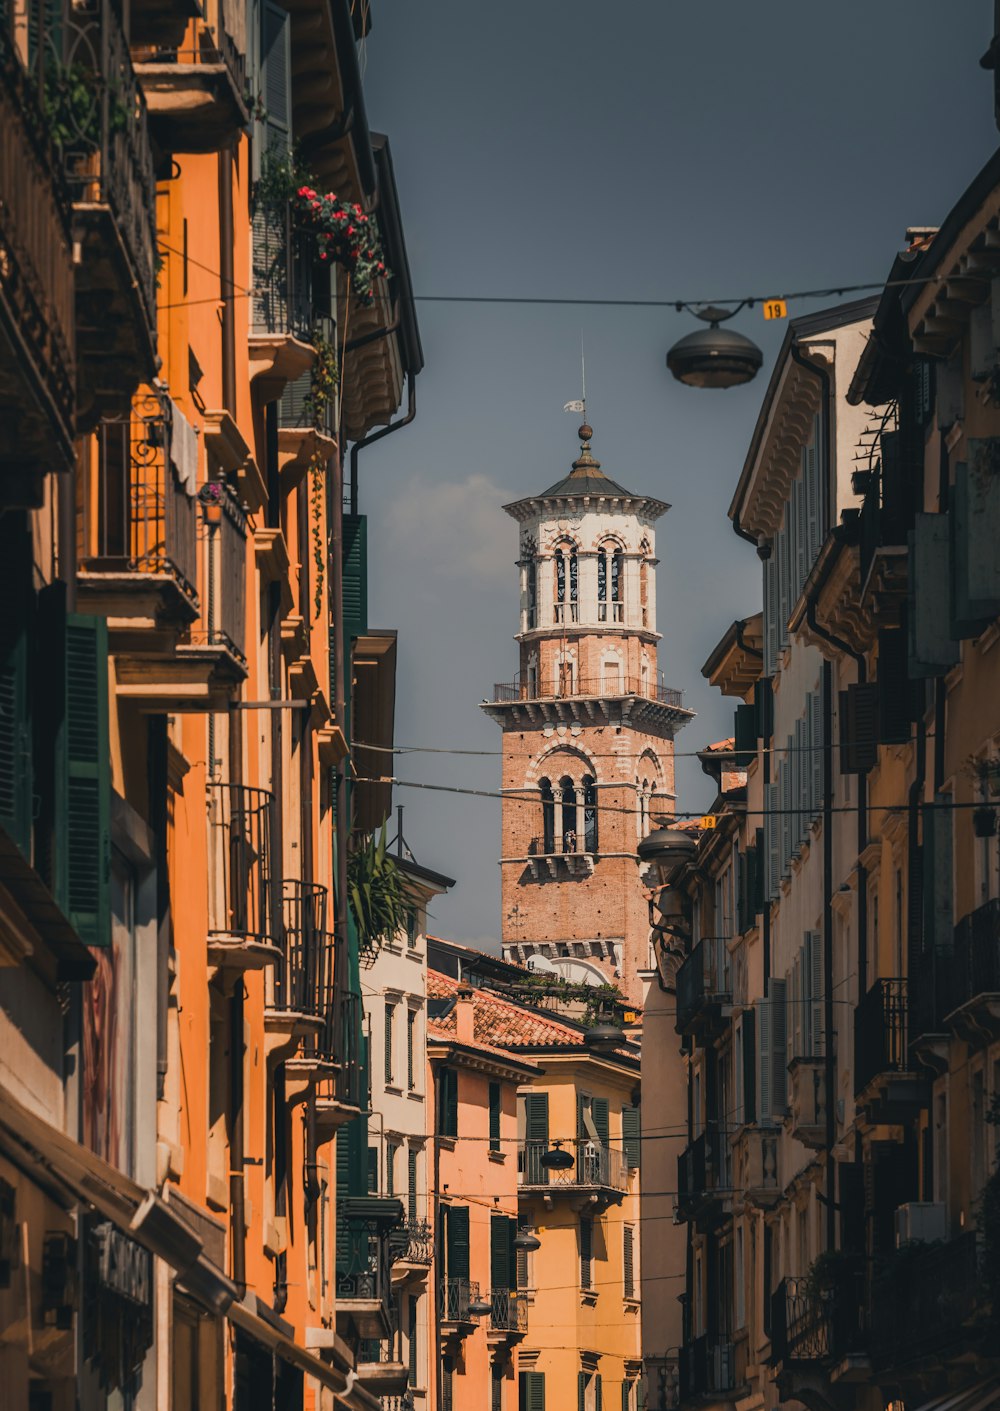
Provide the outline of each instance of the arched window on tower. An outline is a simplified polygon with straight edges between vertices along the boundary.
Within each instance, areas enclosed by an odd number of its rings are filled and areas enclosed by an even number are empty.
[[[555,617],[557,624],[563,625],[578,621],[578,573],[577,552],[575,546],[565,543],[556,549],[555,558]]]
[[[584,851],[589,854],[596,854],[598,845],[598,812],[596,782],[592,776],[585,775],[582,781],[584,800]]]
[[[542,778],[539,783],[542,811],[542,850],[545,855],[551,855],[555,850],[555,805],[551,783],[548,778]]]
[[[568,776],[564,776],[560,781],[561,819],[560,833],[561,843],[561,852],[572,853],[578,851],[577,824],[577,804],[575,783]]]
[[[645,838],[649,832],[649,806],[650,786],[648,778],[644,778],[639,787],[639,802],[640,806],[639,813],[639,833],[640,839]]]
[[[537,560],[532,550],[526,564],[526,623],[527,629],[534,629],[537,625]]]
[[[643,556],[640,563],[639,577],[640,581],[640,595],[641,617],[642,626],[647,627],[650,621],[649,602],[650,568],[648,556],[649,552],[648,546],[644,541],[640,551]]]
[[[624,557],[621,547],[612,541],[600,545],[598,552],[598,621],[608,623],[621,623],[624,619]]]

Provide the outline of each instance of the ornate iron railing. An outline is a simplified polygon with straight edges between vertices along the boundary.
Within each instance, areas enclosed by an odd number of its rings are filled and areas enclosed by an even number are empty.
[[[430,1265],[433,1258],[433,1233],[430,1221],[412,1218],[407,1220],[403,1228],[406,1238],[406,1242],[400,1257],[410,1263]]]
[[[900,978],[878,979],[858,1004],[854,1013],[854,1031],[855,1093],[859,1095],[876,1076],[883,1073],[906,1071],[908,1066],[907,981]]]
[[[512,682],[494,683],[492,701],[498,704],[512,704],[521,701],[560,699],[579,697],[618,697],[636,696],[677,708],[683,708],[683,692],[667,686],[656,680],[609,672],[597,677],[581,678],[567,674],[543,681],[536,676],[518,676]]]
[[[277,1008],[322,1018],[330,989],[330,951],[326,929],[327,889],[321,885],[285,878],[282,883],[283,939],[282,963],[275,972],[275,1002]]]
[[[722,937],[707,937],[698,943],[679,969],[677,975],[676,1026],[678,1033],[687,1033],[732,1003],[732,986],[730,956],[726,939]]]
[[[448,1323],[471,1323],[477,1315],[472,1313],[470,1305],[480,1299],[480,1286],[478,1282],[464,1277],[447,1277],[442,1279],[439,1287],[440,1309],[440,1321]]]
[[[564,1143],[562,1148],[575,1157],[573,1167],[564,1170],[552,1169],[543,1164],[542,1158],[551,1148],[550,1143],[543,1141],[528,1141],[520,1144],[518,1150],[518,1183],[523,1186],[535,1186],[600,1188],[623,1191],[628,1187],[628,1167],[621,1151],[590,1139],[580,1139],[573,1143]]]
[[[236,784],[211,782],[207,787],[209,830],[209,929],[211,934],[239,936],[261,942],[278,943],[280,927],[279,905],[275,901],[275,889],[271,873],[271,842],[273,797],[269,791]]]
[[[254,293],[251,311],[251,333],[255,335],[293,335],[306,342],[311,340],[314,314],[313,301],[314,254],[312,245],[305,235],[294,230],[289,206],[259,202],[253,216],[252,261]]]
[[[703,1335],[688,1342],[680,1348],[679,1363],[680,1394],[682,1399],[731,1391],[735,1385],[735,1364],[733,1342],[724,1339],[720,1340]]]
[[[172,456],[173,410],[170,400],[151,391],[135,395],[130,413],[101,419],[84,473],[81,564],[84,569],[169,575],[193,606],[197,607],[197,529],[198,505],[194,480],[183,484]]]
[[[246,88],[246,44],[245,23],[240,6],[225,0],[207,0],[204,17],[195,19],[194,44],[190,47],[145,47],[134,52],[137,64],[149,63],[203,66],[225,64],[237,93],[243,95]]]
[[[491,1303],[490,1326],[494,1330],[526,1334],[528,1326],[528,1309],[526,1296],[510,1289],[493,1289],[491,1293]]]

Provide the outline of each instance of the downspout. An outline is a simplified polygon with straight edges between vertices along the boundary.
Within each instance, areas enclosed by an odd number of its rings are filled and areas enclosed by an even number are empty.
[[[372,432],[353,443],[350,454],[351,476],[351,513],[355,516],[358,512],[359,495],[358,490],[358,456],[361,450],[371,445],[408,425],[414,420],[416,413],[415,376],[413,372],[407,372],[408,410],[403,417],[378,430]],[[378,336],[382,336],[382,330],[378,330]]]
[[[244,1125],[244,1003],[245,991],[242,977],[238,977],[230,1001],[230,1130],[229,1135],[231,1231],[232,1258],[231,1263],[232,1278],[241,1300],[246,1292],[245,1148]],[[234,785],[242,782],[243,774],[241,713],[231,711],[228,736],[229,778]]]
[[[223,407],[236,417],[236,360],[234,298],[234,236],[232,152],[226,148],[218,153],[218,192],[220,216],[219,240],[220,244],[219,260],[221,295],[221,350]]]

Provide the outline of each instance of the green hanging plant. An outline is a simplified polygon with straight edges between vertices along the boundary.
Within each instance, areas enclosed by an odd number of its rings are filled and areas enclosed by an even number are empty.
[[[387,849],[387,825],[383,824],[381,831],[357,839],[348,857],[348,888],[349,902],[358,933],[361,953],[373,959],[384,942],[405,930],[409,916],[417,902],[415,893],[398,861]]]

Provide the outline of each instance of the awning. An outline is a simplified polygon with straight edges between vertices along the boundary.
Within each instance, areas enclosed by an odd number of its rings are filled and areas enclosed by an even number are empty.
[[[359,1384],[354,1370],[346,1365],[335,1365],[306,1350],[295,1342],[292,1327],[280,1319],[264,1318],[256,1310],[258,1306],[255,1296],[250,1292],[243,1302],[232,1302],[226,1315],[231,1323],[289,1363],[333,1392],[341,1403],[355,1411],[382,1411],[380,1399],[367,1391]]]

